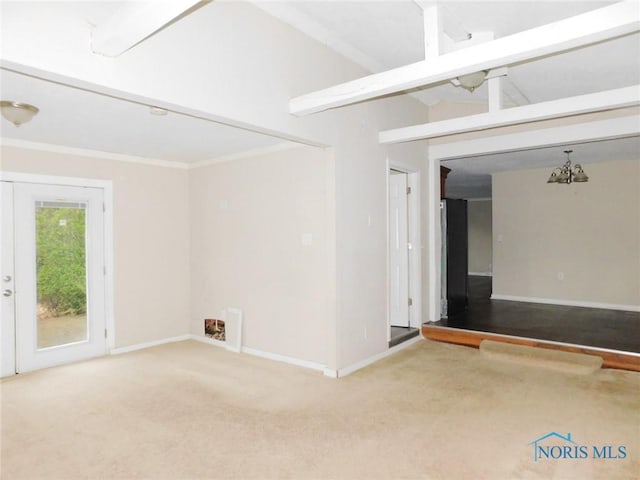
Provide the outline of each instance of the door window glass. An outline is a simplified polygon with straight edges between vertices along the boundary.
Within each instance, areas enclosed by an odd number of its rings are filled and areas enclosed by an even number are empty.
[[[37,281],[37,347],[40,349],[86,341],[88,333],[87,320],[86,229],[86,204],[61,202],[36,202],[36,259]]]

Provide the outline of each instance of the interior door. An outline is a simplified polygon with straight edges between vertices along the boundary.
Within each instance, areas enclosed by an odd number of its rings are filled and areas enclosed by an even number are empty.
[[[11,278],[10,282],[3,282],[2,334],[3,354],[3,375],[32,370],[102,355],[106,353],[105,326],[104,231],[103,190],[98,188],[2,182],[3,214],[2,226],[3,248],[2,279]],[[11,329],[15,337],[10,340]],[[11,353],[12,340],[15,347]]]
[[[389,210],[390,214],[389,222],[390,236],[389,240],[390,258],[390,326],[409,327],[409,277],[408,222],[408,200],[407,193],[408,179],[406,173],[391,171],[389,176],[390,188]]]
[[[13,187],[11,183],[0,182],[0,208],[1,212],[0,231],[0,267],[2,296],[0,298],[1,303],[0,310],[0,347],[1,375],[6,376],[15,374],[15,342],[14,263],[13,208]]]

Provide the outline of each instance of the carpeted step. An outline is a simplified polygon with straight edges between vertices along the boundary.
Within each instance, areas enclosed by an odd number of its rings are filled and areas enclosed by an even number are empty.
[[[480,344],[480,352],[488,357],[526,365],[542,367],[565,372],[581,374],[589,374],[601,368],[603,361],[599,356],[568,352],[535,347],[498,342],[489,340],[483,340]]]

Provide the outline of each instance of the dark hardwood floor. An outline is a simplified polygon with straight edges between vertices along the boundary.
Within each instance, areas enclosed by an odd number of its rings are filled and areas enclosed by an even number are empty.
[[[420,331],[416,328],[406,327],[391,326],[391,338],[388,344],[389,348],[393,347],[410,339],[419,335]]]
[[[469,306],[467,311],[432,324],[438,326],[516,336],[532,339],[545,340],[627,352],[640,353],[640,312],[634,312],[541,304],[498,300],[491,300],[491,277],[469,276]]]

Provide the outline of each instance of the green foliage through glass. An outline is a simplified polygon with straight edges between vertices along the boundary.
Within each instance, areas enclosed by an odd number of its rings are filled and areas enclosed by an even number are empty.
[[[85,208],[61,208],[44,206],[36,209],[37,272],[38,282],[38,303],[50,316],[77,315],[86,313],[86,266],[85,243]]]

